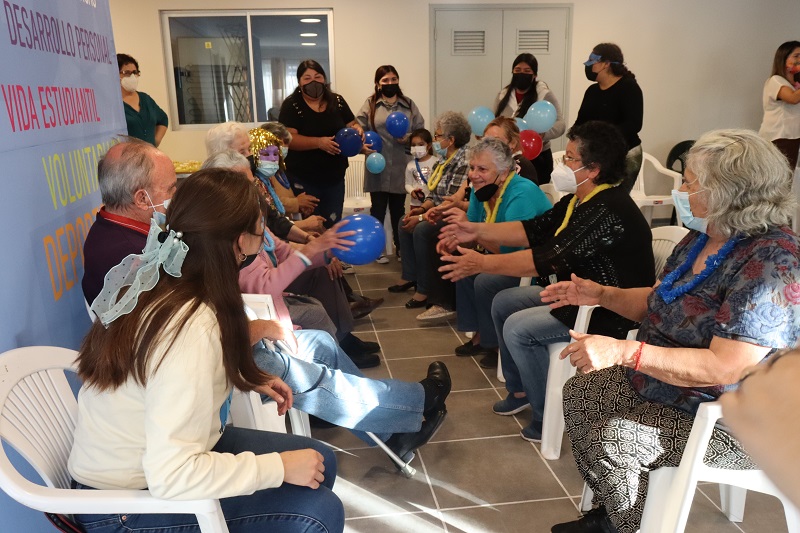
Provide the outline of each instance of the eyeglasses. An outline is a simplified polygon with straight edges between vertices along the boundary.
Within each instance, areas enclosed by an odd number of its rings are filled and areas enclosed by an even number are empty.
[[[445,137],[444,134],[438,133],[434,133],[433,139],[440,139]]]
[[[693,184],[698,182],[698,181],[697,177],[695,180],[691,181],[689,181],[684,175],[683,177],[682,175],[681,180],[682,185],[686,185],[690,186]]]
[[[565,164],[569,162],[583,162],[581,161],[583,160],[565,155],[561,157],[561,164]]]
[[[128,77],[132,75],[139,77],[141,74],[140,70],[123,70],[119,73],[124,77]]]

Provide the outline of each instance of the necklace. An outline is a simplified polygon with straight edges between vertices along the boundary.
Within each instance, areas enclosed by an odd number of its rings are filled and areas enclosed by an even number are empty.
[[[685,284],[675,287],[674,283],[688,271],[694,263],[708,240],[708,234],[703,234],[698,237],[697,241],[690,251],[685,261],[678,268],[666,275],[656,291],[665,303],[669,304],[681,296],[698,286],[710,276],[726,258],[741,239],[739,236],[734,236],[723,245],[716,254],[710,256],[706,259],[704,269]]]
[[[556,236],[566,228],[574,211],[582,202],[575,193],[570,201],[568,205],[564,220],[555,233]],[[584,198],[583,203],[587,202],[597,194],[612,187],[610,184],[602,184],[597,186]]]
[[[495,203],[494,209],[490,209],[488,201],[483,203],[484,210],[487,216],[485,220],[487,223],[491,223],[495,222],[499,211],[499,207],[502,201],[505,192],[511,181],[515,177],[515,172],[511,171],[507,177],[502,187],[499,191],[498,197]]]

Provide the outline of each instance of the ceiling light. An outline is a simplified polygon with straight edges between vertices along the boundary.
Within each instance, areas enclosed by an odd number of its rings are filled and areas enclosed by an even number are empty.
[[[316,33],[301,33],[300,36],[303,37],[316,37],[319,35]]]
[[[321,22],[321,20],[316,18],[304,18],[299,20],[301,21],[299,22],[306,23],[317,23]]]
[[[316,46],[316,43],[304,42],[300,44],[303,46]]]

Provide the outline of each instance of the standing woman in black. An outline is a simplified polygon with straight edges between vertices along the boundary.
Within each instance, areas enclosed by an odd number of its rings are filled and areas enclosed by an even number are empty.
[[[318,62],[308,59],[299,64],[297,71],[298,87],[282,104],[278,121],[285,125],[292,135],[288,156],[285,161],[287,173],[297,194],[304,192],[320,199],[314,213],[324,217],[328,227],[341,218],[345,191],[344,176],[349,163],[347,157],[341,155],[339,145],[333,140],[336,133],[344,127],[354,128],[363,136],[363,131],[343,97],[331,91],[324,69]]]
[[[553,161],[550,141],[563,135],[566,129],[566,125],[559,102],[546,83],[538,79],[538,62],[534,55],[527,53],[522,53],[515,58],[512,69],[512,79],[509,85],[503,88],[498,95],[495,102],[495,117],[503,116],[512,118],[517,117],[524,118],[531,105],[537,101],[546,100],[555,107],[557,115],[556,121],[550,130],[541,134],[543,145],[541,153],[532,162],[535,168],[539,184],[548,183],[553,169]]]
[[[622,133],[627,145],[628,151],[625,168],[625,176],[620,185],[629,192],[633,187],[642,164],[642,154],[641,141],[638,134],[641,130],[643,122],[643,95],[633,73],[625,66],[622,51],[618,45],[610,43],[601,43],[594,47],[588,59],[584,64],[586,77],[591,81],[596,82],[587,88],[576,120],[573,127],[592,120],[599,120],[611,123],[618,127]]]

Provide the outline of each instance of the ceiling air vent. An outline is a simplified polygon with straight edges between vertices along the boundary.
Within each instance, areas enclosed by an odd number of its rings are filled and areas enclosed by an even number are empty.
[[[452,41],[452,55],[485,55],[486,41],[485,31],[481,30],[454,30]]]
[[[549,30],[517,30],[517,54],[522,53],[530,53],[534,54],[541,53],[548,53],[550,44],[549,39]]]

